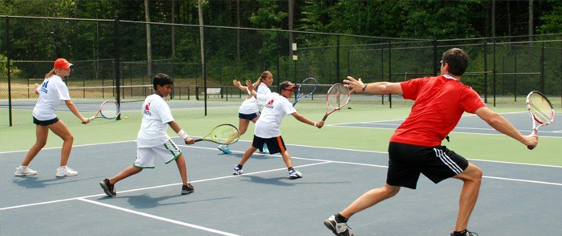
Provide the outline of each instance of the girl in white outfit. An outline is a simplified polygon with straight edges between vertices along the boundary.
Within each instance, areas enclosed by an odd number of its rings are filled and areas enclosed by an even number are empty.
[[[54,67],[50,72],[45,75],[45,79],[41,85],[36,84],[35,94],[39,94],[39,98],[33,110],[33,121],[36,126],[36,142],[30,149],[19,167],[16,169],[15,176],[29,176],[36,175],[37,171],[33,170],[28,167],[30,163],[46,144],[49,131],[50,130],[62,139],[63,143],[61,151],[60,167],[56,171],[56,177],[76,176],[78,172],[68,167],[67,164],[72,147],[73,141],[73,137],[69,130],[62,120],[58,119],[55,113],[59,105],[61,100],[64,101],[69,110],[85,124],[90,123],[89,119],[84,117],[77,109],[75,105],[71,100],[68,89],[62,78],[70,75],[71,70],[69,66],[73,65],[63,58],[59,58],[54,63]]]
[[[253,96],[249,96],[242,104],[239,109],[239,130],[240,136],[244,134],[247,130],[250,120],[254,123],[258,120],[262,106],[258,104],[257,100]],[[256,89],[256,93],[261,94],[267,94],[271,93],[270,87],[274,81],[272,73],[268,71],[264,71],[258,79],[254,84],[254,86]],[[239,81],[233,79],[233,84],[237,87],[244,92],[248,92],[247,87],[242,85]],[[221,145],[217,148],[226,154],[230,154],[231,152],[227,145]],[[263,146],[262,153],[269,153],[267,146]]]

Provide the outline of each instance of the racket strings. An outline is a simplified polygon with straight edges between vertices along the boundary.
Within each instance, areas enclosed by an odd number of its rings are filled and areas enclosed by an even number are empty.
[[[229,144],[234,142],[238,140],[239,136],[238,131],[236,128],[229,126],[219,126],[221,127],[217,127],[212,133],[212,136],[214,140],[222,143]]]
[[[109,118],[113,118],[117,117],[119,113],[119,109],[116,103],[112,102],[105,102],[101,107],[100,112],[103,117]]]
[[[305,95],[307,95],[313,92],[316,86],[313,84],[303,84],[302,86],[301,84],[300,91],[300,95],[301,97]]]
[[[548,100],[547,100],[542,96],[538,94],[536,96],[532,96],[529,101],[529,103],[530,109],[533,114],[537,120],[541,121],[542,123],[546,123],[550,122],[553,118],[552,106]]]
[[[329,105],[335,108],[339,108],[343,106],[347,103],[347,101],[349,98],[349,93],[347,89],[343,86],[337,86],[333,87],[329,92],[328,99]]]

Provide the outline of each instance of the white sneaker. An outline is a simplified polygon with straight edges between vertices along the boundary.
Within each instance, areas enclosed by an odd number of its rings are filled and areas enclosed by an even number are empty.
[[[266,144],[264,144],[261,152],[263,154],[269,154],[269,150]]]
[[[78,172],[66,166],[61,167],[57,168],[56,175],[56,177],[69,177],[78,175]]]
[[[242,168],[240,168],[237,166],[236,165],[233,169],[233,175],[242,175],[243,173],[243,172]]]
[[[21,166],[17,168],[16,169],[15,176],[20,176],[18,177],[25,176],[32,176],[37,174],[37,171],[33,170],[26,166],[25,167]]]
[[[332,231],[335,235],[340,236],[353,236],[353,232],[352,234],[350,231],[351,228],[345,223],[340,223],[335,219],[335,215],[333,215],[324,221],[324,225]]]
[[[220,145],[219,144],[218,149],[221,151],[225,154],[230,154],[232,153],[228,146],[229,145]]]
[[[292,170],[290,170],[289,173],[289,179],[293,179],[302,178],[302,173],[301,173],[298,171],[294,169]]]

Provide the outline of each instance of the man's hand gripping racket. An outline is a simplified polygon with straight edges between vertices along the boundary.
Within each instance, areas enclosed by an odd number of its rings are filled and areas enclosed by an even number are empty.
[[[526,104],[527,108],[530,113],[533,123],[533,127],[531,135],[537,135],[537,130],[542,126],[547,125],[553,122],[554,118],[555,112],[550,101],[546,97],[545,95],[537,91],[531,91],[527,96],[526,100]],[[535,148],[535,146],[527,146],[528,149],[531,150]]]
[[[342,84],[340,83],[335,83],[328,91],[326,97],[327,102],[325,115],[321,121],[325,121],[329,115],[336,111],[340,110],[343,107],[349,102],[352,92],[351,90],[350,90]]]

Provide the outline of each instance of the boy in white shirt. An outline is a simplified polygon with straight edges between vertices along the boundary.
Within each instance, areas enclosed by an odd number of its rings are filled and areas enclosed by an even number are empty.
[[[106,194],[110,197],[116,196],[114,184],[130,176],[138,173],[146,168],[150,169],[154,168],[154,161],[157,156],[161,158],[167,164],[175,160],[183,182],[181,194],[184,195],[194,192],[194,187],[188,182],[187,175],[187,169],[182,152],[167,134],[166,131],[169,125],[187,144],[194,144],[194,139],[189,137],[179,126],[174,120],[169,107],[163,98],[168,96],[171,92],[174,80],[167,75],[160,73],[155,76],[153,80],[154,94],[147,97],[144,102],[142,108],[143,115],[141,127],[138,133],[137,140],[137,157],[132,166],[128,167],[111,179],[104,179],[100,184]]]
[[[280,84],[281,95],[277,93],[263,94],[256,94],[252,81],[246,81],[247,87],[250,91],[251,95],[255,97],[260,105],[264,105],[262,112],[255,126],[253,142],[244,154],[239,164],[234,167],[233,175],[241,175],[243,172],[242,168],[245,163],[257,149],[262,150],[264,143],[268,145],[270,154],[280,153],[288,169],[290,179],[302,178],[302,174],[293,168],[291,156],[287,150],[279,129],[282,120],[286,115],[291,115],[301,122],[320,128],[324,125],[324,121],[315,122],[308,119],[298,113],[288,99],[294,95],[294,90],[299,88],[289,81],[285,81]]]

